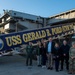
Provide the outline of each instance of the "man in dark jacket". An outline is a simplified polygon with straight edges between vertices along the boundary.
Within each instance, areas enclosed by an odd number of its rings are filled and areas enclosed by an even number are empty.
[[[28,67],[28,61],[30,60],[29,64],[31,67],[32,63],[32,57],[33,47],[31,42],[30,41],[26,48],[26,54],[27,52],[26,59],[26,64]]]
[[[51,37],[48,39],[49,41],[47,44],[47,53],[48,65],[48,69],[52,69],[51,70],[53,69],[52,61],[53,63],[52,59],[53,61],[53,52],[54,44]]]
[[[61,55],[60,60],[61,58],[61,70],[60,71],[64,70],[63,69],[64,60],[65,60],[66,66],[67,71],[69,68],[69,48],[70,50],[69,44],[68,46],[66,39],[65,41],[64,39],[63,44],[61,47]]]

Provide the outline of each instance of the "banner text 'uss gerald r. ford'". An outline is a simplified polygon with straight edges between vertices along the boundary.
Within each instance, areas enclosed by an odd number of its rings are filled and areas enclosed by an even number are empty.
[[[67,33],[73,31],[73,25],[62,25],[60,26],[49,27],[38,29],[32,30],[20,32],[8,34],[2,35],[0,36],[0,40],[2,40],[1,44],[2,43],[1,47],[2,46],[1,48],[0,46],[0,51],[5,50],[9,50],[7,49],[13,48],[20,45],[25,44],[26,44],[30,41],[34,42],[38,40],[43,38],[47,38],[51,36],[56,37],[59,35],[60,37],[63,33],[64,36],[66,32]]]

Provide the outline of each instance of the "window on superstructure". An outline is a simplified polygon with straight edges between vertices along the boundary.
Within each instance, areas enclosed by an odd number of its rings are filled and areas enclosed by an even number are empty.
[[[13,14],[16,15],[16,13]]]

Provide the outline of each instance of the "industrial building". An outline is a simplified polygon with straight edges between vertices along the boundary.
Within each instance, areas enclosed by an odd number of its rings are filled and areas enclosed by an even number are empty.
[[[1,15],[0,20],[0,31],[1,33],[5,33],[6,34],[7,33],[16,32],[28,29],[32,29],[39,28],[47,26],[51,26],[65,24],[72,23],[70,24],[75,24],[75,9],[71,10],[69,10],[69,11],[58,14],[50,17],[45,18],[45,17],[38,16],[29,14],[16,11],[10,10],[9,11],[5,10],[4,9],[4,13],[5,14]]]
[[[45,19],[45,18],[38,16],[28,14],[15,11],[11,10],[7,11],[4,11],[4,15],[2,17],[1,15],[0,22],[0,26],[1,30],[0,28],[2,34],[3,33],[8,33],[18,31],[16,32],[24,30],[29,29],[39,28],[44,26],[44,22],[46,22]]]

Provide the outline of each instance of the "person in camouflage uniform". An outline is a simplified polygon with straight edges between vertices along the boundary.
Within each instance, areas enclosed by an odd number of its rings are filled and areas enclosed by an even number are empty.
[[[72,47],[70,48],[69,55],[69,74],[75,73],[75,42],[72,42]]]

